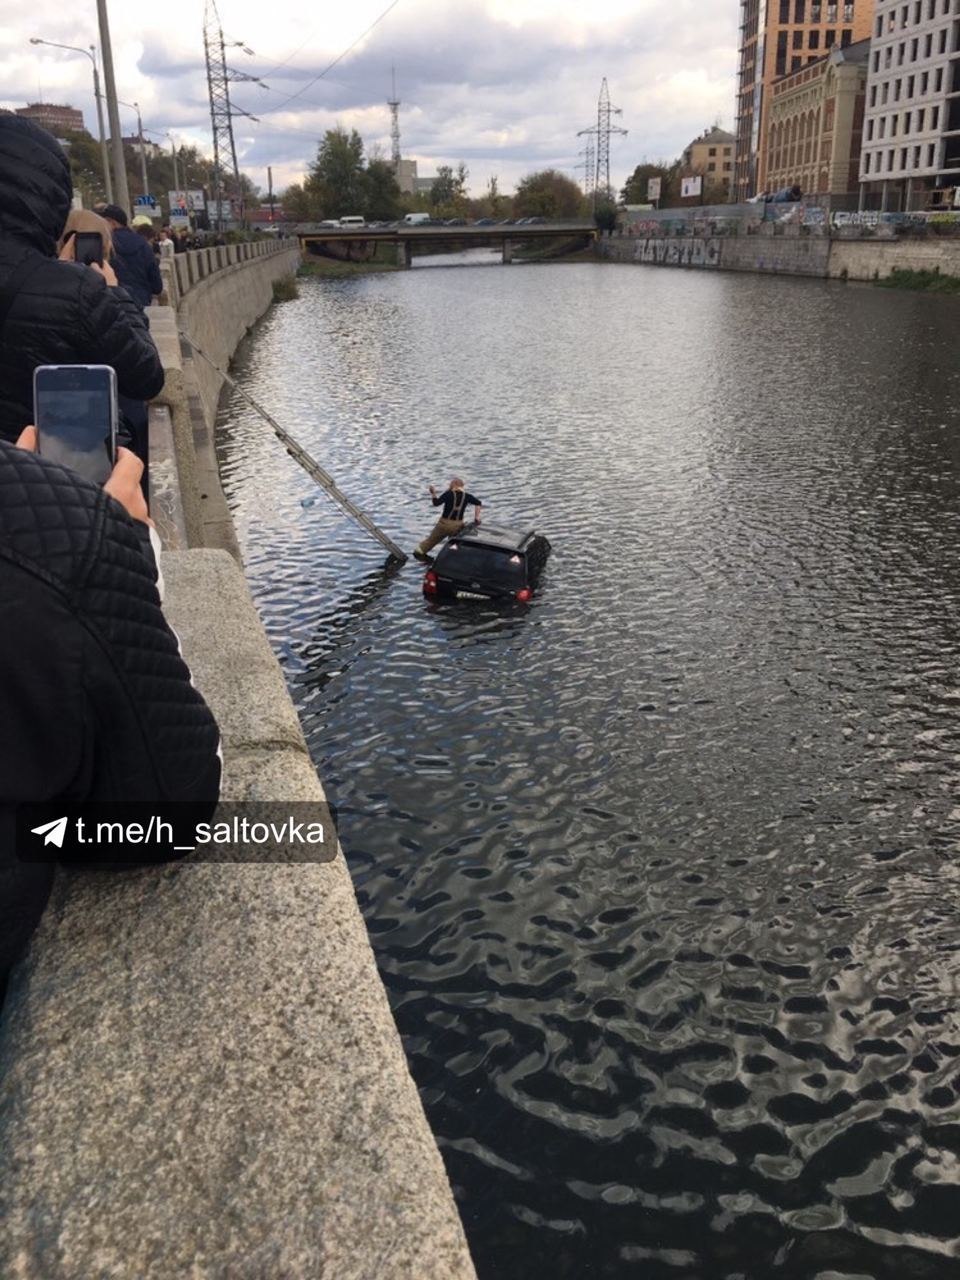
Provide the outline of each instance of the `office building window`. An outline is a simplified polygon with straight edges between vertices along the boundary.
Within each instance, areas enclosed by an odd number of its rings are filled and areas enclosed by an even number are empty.
[[[795,50],[803,48],[803,31],[794,31],[792,41],[792,46]]]
[[[941,54],[947,51],[947,39],[948,33],[947,28],[941,28],[939,35],[938,49]]]
[[[825,47],[830,49],[834,45],[836,37],[836,31],[831,29],[826,31],[825,36]]]
[[[900,169],[904,171],[907,167],[907,162],[908,152],[906,148],[902,148],[900,152]]]
[[[712,173],[716,171],[716,162],[709,162],[707,166],[708,172]]]
[[[932,33],[928,33],[925,37],[924,46],[924,56],[929,58],[932,54]]]
[[[916,128],[918,133],[923,131],[925,120],[925,109],[922,108],[917,111]]]
[[[931,110],[930,126],[931,130],[936,130],[939,126],[939,120],[940,106],[933,106]]]
[[[852,31],[849,29],[844,29],[841,34],[841,48],[847,48],[851,44],[852,38]]]
[[[915,76],[912,75],[908,77],[906,84],[905,96],[908,98],[913,98],[915,91]]]
[[[890,117],[890,136],[895,137],[898,132],[898,116],[895,114]]]
[[[936,153],[935,144],[928,144],[927,161],[927,167],[932,169],[935,165],[935,161]]]
[[[920,81],[920,95],[923,96],[928,92],[929,84],[929,72],[923,72]]]
[[[932,20],[935,16],[935,8],[936,0],[928,0],[928,5],[927,14],[928,20]]]
[[[872,158],[871,153],[868,152],[865,156],[864,163],[864,172],[869,174],[871,167],[871,160]]]
[[[809,32],[809,39],[808,43],[811,50],[815,50],[819,48],[820,40],[820,32],[816,30]]]
[[[922,0],[915,0],[914,17],[914,25],[919,24],[922,16]]]
[[[943,85],[943,68],[941,67],[936,70],[934,78],[934,92],[941,92]]]
[[[913,38],[910,43],[910,61],[914,62],[918,59],[919,43],[918,38]]]
[[[845,3],[843,7],[843,22],[852,22],[854,19],[854,3]]]
[[[913,168],[918,169],[921,164],[921,146],[915,146],[913,154]]]
[[[899,101],[901,96],[901,80],[897,79],[894,83],[894,96],[893,94],[894,101]]]
[[[886,105],[888,101],[888,97],[890,85],[889,82],[884,82],[882,86],[882,92],[881,105]]]
[[[878,121],[878,138],[882,140],[885,136],[886,126],[886,117],[880,117]]]
[[[714,157],[717,155],[717,151],[716,147],[709,147],[708,150],[708,154],[710,157]]]
[[[870,90],[869,104],[871,108],[875,107],[877,102],[877,88],[876,84],[872,84]]]
[[[801,69],[803,65],[803,59],[799,56],[794,56],[791,60],[791,72]]]
[[[875,33],[877,37],[881,37],[883,28],[883,23],[882,16],[878,14],[876,21],[876,29]]]
[[[779,9],[779,20],[782,25],[790,22],[790,0],[780,0]]]
[[[826,21],[829,23],[836,23],[838,20],[838,7],[836,3],[828,3],[827,8],[827,14]]]
[[[903,130],[904,134],[908,134],[911,130],[912,112],[905,112],[903,120]]]
[[[795,0],[794,21],[798,24],[804,23],[805,19],[805,0]]]
[[[894,149],[890,149],[887,154],[887,169],[891,171],[894,169],[895,153]]]
[[[908,24],[909,16],[909,5],[903,5],[901,10],[900,21],[901,28],[905,28]]]

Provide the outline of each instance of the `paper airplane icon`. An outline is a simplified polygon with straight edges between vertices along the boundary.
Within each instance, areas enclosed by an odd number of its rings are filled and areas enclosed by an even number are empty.
[[[31,829],[31,833],[44,836],[44,845],[54,844],[58,848],[62,848],[65,835],[68,817],[60,818]]]

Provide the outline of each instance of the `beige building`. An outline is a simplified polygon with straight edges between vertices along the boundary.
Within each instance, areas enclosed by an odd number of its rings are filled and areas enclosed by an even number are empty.
[[[704,185],[707,190],[714,186],[722,186],[728,198],[733,181],[736,139],[734,135],[715,126],[693,141],[682,154],[683,176],[704,175]]]
[[[417,164],[416,160],[402,158],[397,162],[396,173],[396,179],[401,192],[410,195],[414,194],[417,180]]]
[[[864,40],[846,47],[836,47],[825,57],[774,82],[770,90],[766,153],[763,166],[767,189],[775,190],[798,185],[805,194],[849,194],[857,191],[870,45],[870,40]]]
[[[871,36],[876,0],[847,0],[832,4],[827,0],[740,0],[740,50],[737,95],[737,138],[734,200],[744,200],[772,186],[765,171],[770,96],[774,81],[814,63],[837,46],[843,48]]]

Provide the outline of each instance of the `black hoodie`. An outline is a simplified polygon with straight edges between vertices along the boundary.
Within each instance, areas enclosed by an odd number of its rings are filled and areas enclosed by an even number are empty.
[[[71,207],[72,185],[68,161],[54,137],[28,120],[0,111],[0,295],[24,258],[37,261],[13,302],[0,341],[0,440],[15,441],[21,430],[33,420],[32,373],[40,364],[81,363],[108,364],[116,370],[119,394],[144,401],[160,393],[164,373],[142,312],[122,288],[108,288],[103,278],[90,267],[57,261],[55,247]]]

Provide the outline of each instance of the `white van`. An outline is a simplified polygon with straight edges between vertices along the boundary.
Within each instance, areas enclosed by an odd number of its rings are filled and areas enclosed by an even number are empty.
[[[339,220],[340,227],[361,227],[365,226],[365,220],[363,216],[359,215],[342,216]]]
[[[412,226],[421,225],[429,222],[431,217],[430,213],[422,212],[414,212],[406,214],[403,220],[404,225]]]

